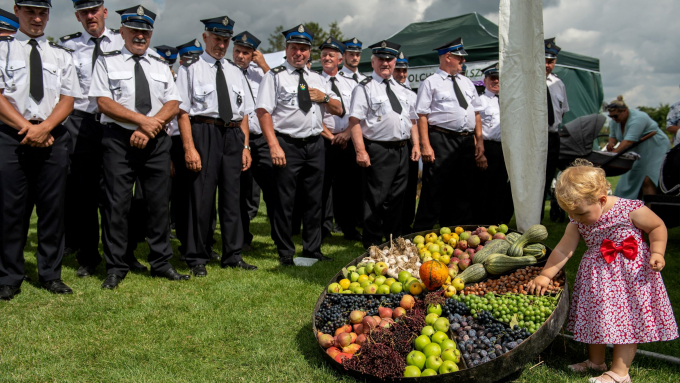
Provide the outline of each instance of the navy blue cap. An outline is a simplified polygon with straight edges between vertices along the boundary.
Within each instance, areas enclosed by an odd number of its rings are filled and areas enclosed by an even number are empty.
[[[344,44],[338,40],[333,37],[329,37],[328,39],[321,44],[319,48],[320,50],[327,49],[334,49],[340,51],[341,55],[342,53],[343,55],[346,48]]]
[[[312,32],[307,29],[304,25],[300,24],[299,25],[282,33],[285,37],[287,43],[295,43],[306,44],[311,46],[314,36]]]
[[[261,41],[253,35],[247,31],[242,32],[242,33],[235,35],[232,39],[236,45],[240,45],[252,48],[256,51]]]
[[[440,47],[434,49],[440,56],[449,53],[460,56],[468,56],[467,52],[464,49],[462,36],[456,39]]]
[[[395,68],[408,68],[409,64],[408,61],[408,57],[403,54],[403,52],[399,52],[395,66]]]
[[[546,39],[544,40],[545,46],[545,58],[553,59],[556,58],[561,50],[561,48],[555,44],[555,38],[549,38],[551,39]]]
[[[224,37],[231,37],[233,34],[233,28],[235,21],[231,19],[227,16],[222,16],[214,18],[201,20],[201,22],[205,24],[205,30],[219,36]]]
[[[345,46],[346,51],[359,52],[363,51],[362,50],[362,42],[356,38],[352,38],[352,39],[344,41],[342,42]]]
[[[195,39],[176,47],[178,51],[178,56],[198,55],[202,54],[204,50],[203,49],[201,43],[196,39]]]
[[[52,8],[51,1],[52,0],[15,0],[15,4],[19,6],[39,7],[44,8]]]
[[[175,63],[178,56],[178,50],[177,48],[165,45],[155,46],[154,48],[159,55],[164,59],[171,65]]]
[[[0,29],[5,30],[16,32],[19,27],[19,21],[17,17],[12,13],[6,11],[0,8]]]
[[[117,13],[121,15],[121,25],[134,29],[143,30],[153,30],[156,14],[150,11],[141,5],[138,5],[130,8],[116,11]]]
[[[104,4],[104,0],[73,0],[73,3],[75,10],[78,10],[94,8],[98,7]]]
[[[481,70],[484,73],[485,77],[492,76],[498,76],[499,74],[499,63],[495,63]]]
[[[401,45],[385,40],[383,40],[368,47],[372,49],[372,54],[378,57],[383,58],[396,58],[399,52]]]

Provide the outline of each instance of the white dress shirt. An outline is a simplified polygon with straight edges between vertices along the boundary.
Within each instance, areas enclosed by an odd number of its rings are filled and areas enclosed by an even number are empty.
[[[373,71],[370,81],[364,80],[353,91],[350,116],[359,119],[364,138],[375,141],[402,141],[411,138],[411,129],[417,117],[412,101],[411,91],[392,78],[385,80]],[[397,97],[402,107],[400,115],[393,110],[386,92],[386,86],[382,81],[389,81],[391,90]]]
[[[275,131],[296,138],[304,138],[319,135],[323,130],[322,122],[325,111],[325,104],[312,102],[312,108],[305,114],[298,106],[298,95],[299,75],[296,68],[286,62],[280,67],[274,68],[266,74],[260,86],[257,101],[257,109],[263,109],[271,114]],[[303,69],[304,73],[304,78],[310,89],[314,88],[323,91],[332,99],[340,100],[331,90],[329,85],[321,75],[306,68],[306,65]]]
[[[77,73],[81,91],[84,96],[88,96],[93,71],[92,60],[95,44],[92,40],[93,36],[86,32],[81,32],[80,36],[75,37],[67,36],[61,38],[60,45],[73,50],[73,60]],[[123,48],[124,42],[119,32],[113,32],[110,28],[105,28],[100,45],[101,52],[119,51]],[[84,97],[75,100],[74,109],[89,113],[96,113],[98,109],[96,98],[90,97]]]
[[[341,76],[351,80],[355,82],[356,86],[360,82],[364,80],[367,76],[366,76],[362,74],[358,71],[354,72],[350,69],[346,67],[344,67],[337,73]],[[356,75],[356,81],[354,78],[355,73]]]
[[[35,39],[38,43],[37,48],[41,57],[44,96],[38,104],[30,95],[30,53],[33,48],[29,43],[30,37],[19,31],[11,41],[0,42],[0,87],[3,91],[3,95],[10,103],[25,119],[43,121],[48,118],[59,101],[61,95],[77,98],[82,96],[79,86],[76,72],[70,52],[58,47],[51,46],[44,35]]]
[[[104,97],[109,98],[131,111],[139,112],[135,108],[135,62],[132,58],[133,56],[124,46],[120,53],[100,56],[96,64],[89,92],[89,97]],[[139,62],[143,69],[149,85],[152,107],[147,116],[155,116],[168,101],[182,101],[171,72],[166,62],[156,56],[148,54],[152,50],[146,50]],[[104,114],[101,119],[101,123],[113,123],[130,130],[135,130],[139,127],[130,123],[117,121]]]
[[[487,140],[501,142],[500,115],[499,100],[498,96],[486,89],[485,92],[479,97],[486,107],[480,111],[482,123],[483,140]]]
[[[251,99],[253,103],[253,110],[249,115],[248,120],[250,133],[257,134],[262,134],[261,128],[257,116],[256,110],[254,106],[256,104],[260,86],[261,83],[264,78],[265,74],[263,70],[255,64],[251,62],[251,63],[244,73],[247,83],[250,87],[249,91],[247,92],[247,96],[252,96]]]
[[[439,68],[434,74],[425,79],[419,88],[416,106],[416,113],[427,115],[428,124],[456,132],[473,132],[476,124],[475,112],[479,112],[483,106],[476,89],[471,80],[464,76],[456,74],[456,81],[467,102],[467,109],[461,108],[455,93],[453,82],[448,73]]]
[[[359,84],[351,78],[343,77],[337,73],[336,76],[331,76],[324,72],[323,71],[322,76],[328,83],[329,87],[332,87],[331,77],[336,79],[335,83],[340,93],[339,95],[342,99],[345,109],[346,114],[342,117],[333,115],[327,112],[324,115],[323,121],[325,126],[334,134],[342,133],[346,130],[349,124],[349,110],[351,106],[352,93],[354,89]]]
[[[551,95],[555,119],[553,125],[549,127],[549,132],[557,132],[563,118],[563,114],[570,110],[568,104],[565,85],[558,77],[551,73],[547,78],[546,82]]]

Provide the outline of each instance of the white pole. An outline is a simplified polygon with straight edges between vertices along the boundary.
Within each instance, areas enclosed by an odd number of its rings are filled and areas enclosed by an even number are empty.
[[[522,232],[534,224],[540,223],[542,194],[544,190],[548,140],[546,78],[545,71],[542,2],[533,0],[501,0],[499,14],[500,97],[502,144],[505,161],[511,183],[518,230]]]

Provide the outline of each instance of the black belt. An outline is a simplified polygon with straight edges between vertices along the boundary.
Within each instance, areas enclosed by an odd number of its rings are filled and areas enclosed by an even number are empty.
[[[402,147],[407,145],[408,140],[394,141],[376,141],[365,138],[364,139],[364,140],[369,142],[370,143],[374,143],[380,145],[384,147]]]
[[[223,127],[234,128],[240,127],[242,121],[231,121],[227,122],[219,118],[214,118],[202,116],[191,116],[190,118],[192,122],[205,123]]]
[[[466,136],[473,135],[475,131],[457,132],[435,126],[430,125],[430,129],[446,134],[453,136]]]
[[[42,123],[44,121],[36,120],[26,120],[30,123],[34,125],[38,125]]]
[[[254,140],[263,137],[263,134],[260,134],[250,133],[249,138]]]
[[[317,141],[320,136],[319,135],[311,136],[300,138],[293,137],[289,135],[277,132],[275,132],[276,136],[282,137],[288,140],[289,140],[300,143],[312,142]]]
[[[101,113],[89,113],[74,109],[71,113],[73,115],[78,117],[85,118],[93,119],[98,122],[101,120]]]

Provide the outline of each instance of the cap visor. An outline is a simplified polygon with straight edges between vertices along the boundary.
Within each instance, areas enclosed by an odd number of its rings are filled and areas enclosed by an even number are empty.
[[[124,22],[120,25],[133,29],[142,30],[154,30],[153,26],[147,23],[139,22],[127,21],[129,22]]]
[[[24,1],[19,4],[15,5],[24,6],[34,7],[45,8],[52,8],[51,4],[39,1]]]
[[[102,1],[90,1],[92,2],[87,2],[76,5],[74,6],[75,10],[80,10],[94,8],[98,7],[104,4],[104,2]]]
[[[453,55],[462,56],[466,56],[468,55],[466,51],[463,49],[458,50],[453,52],[449,52]]]
[[[395,66],[395,68],[408,68],[408,64],[401,63],[397,63]]]
[[[230,37],[234,34],[232,32],[226,31],[219,31],[207,30],[207,32],[214,34],[221,37]]]
[[[292,38],[286,41],[286,43],[287,43],[306,44],[311,46],[311,42],[310,41],[305,39]]]
[[[252,45],[248,43],[245,43],[241,41],[234,41],[234,44],[237,45],[248,47],[252,49],[254,49],[256,48]]]
[[[546,53],[545,56],[545,58],[549,59],[553,59],[557,58],[557,55],[556,55],[552,53]]]
[[[362,50],[361,48],[357,47],[346,47],[346,51],[357,52],[361,52]]]
[[[373,55],[380,58],[391,59],[396,59],[396,56],[394,55],[383,53],[373,53]]]

